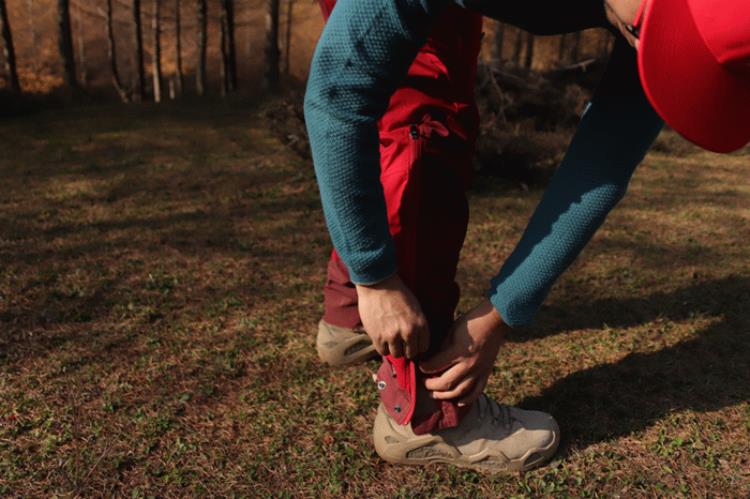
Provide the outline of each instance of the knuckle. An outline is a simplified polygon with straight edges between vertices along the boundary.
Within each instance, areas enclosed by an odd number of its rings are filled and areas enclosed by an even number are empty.
[[[454,385],[453,381],[451,380],[442,380],[439,384],[439,390],[442,391],[448,391],[452,389]]]
[[[437,379],[431,379],[433,380],[429,380],[429,387],[431,390],[438,391],[444,391],[446,390],[445,383]]]

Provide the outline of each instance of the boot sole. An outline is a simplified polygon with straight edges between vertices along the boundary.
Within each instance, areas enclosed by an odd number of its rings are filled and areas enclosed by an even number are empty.
[[[424,466],[436,464],[447,464],[462,468],[473,469],[478,471],[496,473],[508,473],[528,471],[549,461],[558,449],[560,438],[559,426],[554,429],[552,442],[544,447],[530,449],[522,456],[514,460],[508,459],[504,456],[482,452],[472,455],[466,455],[459,452],[452,446],[445,443],[438,435],[426,435],[404,442],[387,442],[387,438],[395,438],[383,432],[392,433],[382,430],[382,425],[391,425],[390,421],[379,412],[375,422],[374,443],[376,451],[381,458],[387,462],[395,464]],[[418,450],[423,449],[429,454],[417,457],[412,457],[408,454]]]

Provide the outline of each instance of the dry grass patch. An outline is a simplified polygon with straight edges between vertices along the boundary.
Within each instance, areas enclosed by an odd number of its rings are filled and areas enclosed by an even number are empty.
[[[311,167],[272,138],[261,115],[239,102],[202,107],[113,106],[34,115],[0,124],[0,495],[13,496],[527,496],[746,496],[750,491],[750,369],[750,273],[746,247],[750,201],[746,176],[748,156],[719,157],[693,151],[676,157],[654,153],[636,175],[630,194],[552,293],[535,326],[515,333],[502,353],[488,391],[507,402],[553,411],[566,432],[563,448],[553,465],[521,476],[486,476],[449,468],[407,469],[385,465],[375,455],[368,438],[377,398],[366,368],[332,371],[318,364],[313,347],[314,326],[321,312],[320,291],[329,246]],[[460,269],[464,310],[479,298],[498,263],[511,249],[541,193],[485,179],[472,197],[473,220]]]

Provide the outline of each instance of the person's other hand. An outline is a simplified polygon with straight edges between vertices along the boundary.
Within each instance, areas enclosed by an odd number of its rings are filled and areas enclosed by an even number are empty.
[[[433,398],[440,400],[457,400],[459,406],[469,405],[481,395],[494,366],[504,335],[511,328],[503,322],[500,315],[489,300],[484,300],[481,304],[457,320],[454,324],[446,345],[441,351],[429,359],[420,363],[421,371],[427,374],[441,373],[438,377],[425,379],[425,386]]]
[[[412,359],[429,348],[430,335],[427,321],[415,296],[405,285],[398,275],[394,275],[374,285],[357,285],[358,305],[361,320],[365,330],[372,340],[376,350],[381,354]]]
[[[630,45],[637,49],[639,42],[637,38],[628,30],[628,27],[633,25],[642,1],[649,1],[647,0],[605,0],[604,3],[607,17],[610,23],[617,28]]]

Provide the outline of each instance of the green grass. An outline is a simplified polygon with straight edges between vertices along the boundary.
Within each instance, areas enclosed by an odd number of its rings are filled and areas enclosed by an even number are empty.
[[[506,402],[553,412],[564,430],[563,446],[551,465],[523,475],[483,475],[447,467],[418,469],[389,466],[377,459],[369,439],[377,398],[367,367],[333,371],[317,363],[313,342],[329,245],[310,163],[297,159],[274,139],[254,108],[219,104],[209,107],[103,107],[41,113],[0,123],[0,496],[275,496],[576,497],[705,496],[746,497],[750,492],[750,267],[746,243],[750,238],[749,156],[722,157],[698,152],[650,155],[636,176],[629,195],[550,296],[534,327],[514,332],[502,352],[487,391]],[[481,297],[487,281],[514,244],[541,192],[482,178],[472,196],[472,222],[460,269],[464,311]]]

